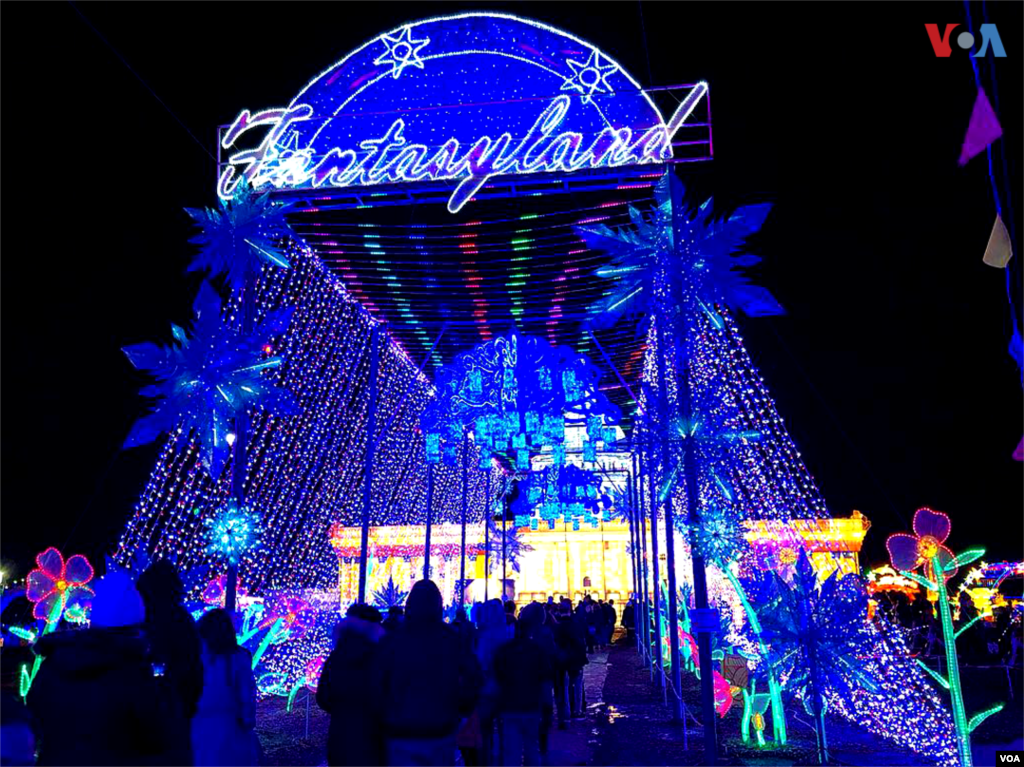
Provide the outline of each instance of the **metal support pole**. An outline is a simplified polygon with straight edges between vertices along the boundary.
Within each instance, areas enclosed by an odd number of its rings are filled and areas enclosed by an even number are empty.
[[[650,498],[649,506],[651,527],[652,575],[651,581],[655,634],[652,649],[659,681],[659,685],[664,692],[665,686],[665,680],[663,660],[661,651],[662,621],[660,591],[660,566],[658,532],[658,492],[656,475],[652,468],[656,465],[653,455],[653,439],[649,439],[647,451],[649,471],[648,475]]]
[[[462,485],[461,518],[460,578],[458,600],[458,604],[460,608],[464,607],[466,562],[466,536],[468,493],[468,472],[469,442],[468,434],[464,438],[464,446],[462,460]]]
[[[682,716],[681,693],[681,680],[675,562],[674,535],[675,531],[674,524],[672,496],[670,491],[665,494],[664,505],[664,521],[665,525],[668,591],[670,661],[673,691],[672,710],[673,722],[679,722]],[[662,477],[669,477],[671,459],[668,423],[667,371],[663,323],[660,318],[656,324],[657,344],[657,363],[659,374],[659,403],[662,451]],[[712,674],[709,670],[706,676],[708,684],[712,684]],[[706,653],[710,661],[710,647]],[[708,711],[704,710],[704,716],[708,717]],[[704,678],[702,668],[702,688]]]
[[[374,327],[371,339],[370,373],[369,380],[369,398],[366,431],[366,449],[364,455],[364,475],[360,565],[357,603],[365,603],[367,585],[369,530],[372,492],[373,469],[375,450],[375,438],[379,355],[380,325]]]
[[[233,495],[239,508],[245,505],[244,483],[247,460],[247,448],[249,428],[249,413],[244,409],[235,417],[232,472],[231,481]],[[250,268],[246,274],[242,290],[242,333],[246,335],[253,333],[255,325],[256,303],[256,276]],[[229,562],[226,576],[225,609],[233,618],[236,608],[238,566],[237,562]]]
[[[486,481],[484,515],[484,531],[485,537],[484,554],[485,562],[484,572],[485,574],[484,579],[485,603],[489,598],[489,586],[490,542],[489,538],[490,522],[492,518],[491,507],[491,477],[489,469],[486,473]]]
[[[646,472],[645,454],[643,450],[643,436],[641,432],[636,443],[638,454],[638,484],[637,488],[638,502],[638,519],[640,535],[641,557],[640,565],[642,579],[643,601],[643,622],[644,660],[647,667],[652,668],[651,645],[651,619],[650,596],[648,585],[649,577],[649,570],[647,552],[647,531],[645,509],[644,479]]]
[[[507,599],[506,595],[507,561],[507,529],[506,508],[503,500],[502,507],[502,598],[503,604]]]
[[[639,601],[637,596],[639,591],[638,562],[636,554],[638,549],[639,538],[635,530],[635,479],[636,463],[634,454],[633,459],[633,473],[627,473],[627,491],[629,503],[627,518],[630,540],[630,557],[632,588],[632,602],[634,606],[634,626],[638,623],[637,616]],[[639,639],[635,636],[635,642],[638,652],[640,648]]]
[[[424,551],[424,557],[423,580],[429,580],[431,575],[431,563],[430,559],[431,543],[432,515],[432,509],[434,486],[434,471],[433,464],[427,463],[426,513]]]
[[[704,720],[705,761],[709,765],[717,764],[718,747],[713,682],[713,662],[711,656],[711,634],[705,629],[696,632],[701,680],[702,715]],[[689,430],[693,421],[692,394],[690,382],[688,352],[686,346],[688,342],[690,317],[692,313],[691,305],[680,302],[683,318],[677,328],[675,348],[677,405],[685,428]],[[700,506],[698,498],[698,476],[697,457],[693,439],[683,439],[683,477],[687,503],[688,518],[691,524],[700,524]],[[695,608],[705,612],[709,606],[705,562],[701,552],[694,546],[691,550],[693,570]],[[659,349],[663,346],[659,335]]]

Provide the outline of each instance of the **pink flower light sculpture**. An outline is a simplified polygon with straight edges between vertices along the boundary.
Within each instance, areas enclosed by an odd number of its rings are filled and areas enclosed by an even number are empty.
[[[29,572],[26,581],[26,597],[34,603],[33,617],[51,623],[56,623],[63,611],[71,607],[78,607],[85,611],[95,593],[85,585],[94,578],[94,570],[87,558],[81,555],[74,555],[65,562],[62,555],[56,548],[51,547],[36,556],[37,568]]]
[[[954,560],[954,555],[944,544],[950,535],[951,523],[948,515],[926,508],[921,508],[915,514],[913,521],[914,535],[899,533],[890,536],[886,544],[894,570],[912,572],[923,566],[925,577],[933,583],[939,584],[939,574],[934,572],[932,558],[937,556],[942,569],[943,582],[947,581],[956,574],[958,568],[944,569]]]

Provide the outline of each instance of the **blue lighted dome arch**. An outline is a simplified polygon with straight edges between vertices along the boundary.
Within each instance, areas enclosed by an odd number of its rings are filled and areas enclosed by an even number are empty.
[[[256,187],[298,188],[343,187],[429,180],[458,180],[449,207],[454,213],[492,176],[661,163],[673,157],[672,138],[707,90],[705,82],[696,85],[667,122],[642,86],[610,56],[586,41],[548,25],[507,14],[480,12],[432,18],[405,24],[370,40],[313,78],[284,109],[240,114],[221,142],[229,150],[241,135],[258,126],[269,130],[259,148],[230,154],[217,191],[230,199],[240,174]]]

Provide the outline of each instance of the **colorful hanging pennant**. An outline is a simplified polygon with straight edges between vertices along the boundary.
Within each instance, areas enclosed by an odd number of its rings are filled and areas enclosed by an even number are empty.
[[[997,214],[983,258],[984,263],[995,268],[1006,268],[1009,261],[1012,257],[1012,244],[1009,234],[1001,216]]]
[[[971,159],[981,152],[1002,135],[1002,129],[997,117],[988,100],[983,88],[979,87],[977,97],[972,112],[959,159],[958,164],[962,167]]]

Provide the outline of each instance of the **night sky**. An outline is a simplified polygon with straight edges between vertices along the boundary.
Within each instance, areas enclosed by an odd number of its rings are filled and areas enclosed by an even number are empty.
[[[99,560],[111,550],[156,458],[156,446],[121,452],[120,445],[143,404],[135,393],[142,382],[119,350],[123,344],[169,337],[169,322],[186,324],[199,276],[186,274],[192,229],[182,207],[214,204],[215,129],[240,111],[283,105],[315,74],[366,40],[407,20],[463,10],[507,10],[561,27],[610,53],[645,86],[709,80],[712,94],[715,160],[685,173],[683,181],[724,208],[767,200],[775,207],[756,243],[765,260],[755,276],[788,308],[788,316],[741,321],[744,338],[806,463],[838,517],[858,508],[874,522],[866,543],[868,563],[882,561],[886,534],[906,528],[915,509],[926,504],[953,515],[952,548],[986,545],[990,560],[1023,556],[1022,465],[1010,459],[1024,424],[1020,375],[1007,351],[1011,325],[1004,273],[981,263],[995,213],[984,154],[960,170],[956,162],[975,96],[971,62],[957,47],[949,59],[935,58],[923,24],[966,22],[962,3],[857,4],[527,3],[103,4],[3,3],[5,60],[3,321],[2,558],[23,577],[33,555],[49,544]],[[1005,131],[993,159],[1008,218],[1019,232],[1023,3],[989,3],[986,14],[998,27],[1008,58],[984,60],[981,72]],[[1011,289],[1018,309],[1023,305],[1020,255],[1011,262]],[[982,4],[971,4],[976,31]]]

